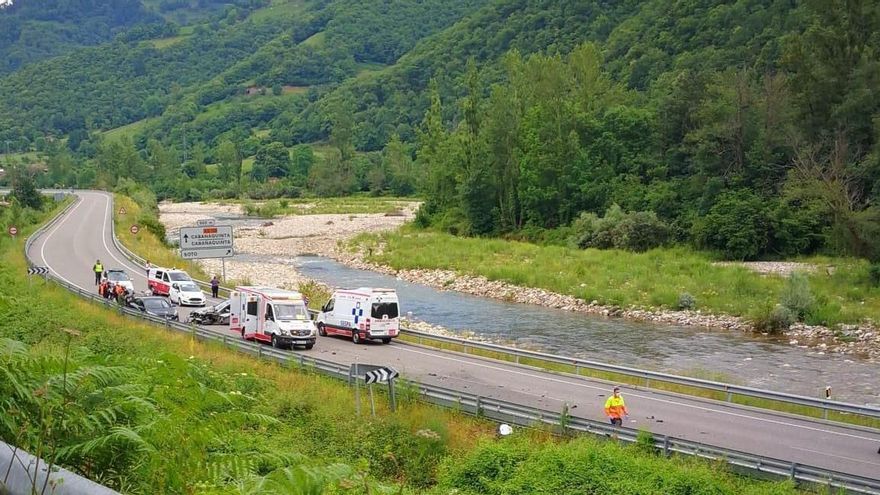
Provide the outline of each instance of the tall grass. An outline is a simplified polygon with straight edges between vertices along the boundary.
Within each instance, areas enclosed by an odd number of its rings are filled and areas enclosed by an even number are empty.
[[[370,260],[399,269],[445,269],[528,287],[536,287],[602,304],[629,307],[677,309],[680,296],[685,292],[693,296],[696,309],[712,313],[751,317],[769,302],[779,302],[785,278],[758,274],[742,267],[713,265],[709,255],[681,247],[656,249],[643,253],[632,253],[618,250],[576,249],[496,239],[464,238],[438,233],[405,229],[398,232],[381,235],[387,247]],[[816,298],[814,306],[805,317],[807,322],[833,325],[842,322],[857,322],[869,318],[880,321],[880,289],[870,285],[867,262],[851,259],[814,258],[804,261],[835,266],[832,275],[823,270],[805,276]],[[376,243],[380,238],[375,235],[365,234],[353,240],[357,244]]]
[[[381,213],[391,216],[400,215],[404,206],[417,200],[413,198],[379,197],[362,196],[351,196],[340,198],[287,198],[262,202],[244,201],[243,206],[246,215],[267,218],[285,215],[334,214],[374,214]]]

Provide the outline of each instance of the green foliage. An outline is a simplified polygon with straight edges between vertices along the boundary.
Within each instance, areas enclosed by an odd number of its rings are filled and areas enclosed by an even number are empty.
[[[682,459],[672,462],[644,451],[639,447],[622,449],[610,442],[603,443],[585,439],[558,444],[546,444],[536,450],[530,446],[528,437],[495,442],[484,442],[472,452],[444,463],[439,485],[445,490],[465,494],[542,494],[571,495],[587,493],[599,493],[612,495],[661,493],[670,495],[719,494],[781,495],[799,493],[790,482],[756,484],[744,482],[718,468],[686,461]]]
[[[810,287],[808,279],[806,275],[800,272],[794,272],[789,276],[784,285],[780,297],[780,304],[791,312],[797,320],[804,320],[814,309],[816,305],[816,299]]]
[[[765,306],[761,307],[757,312],[752,315],[751,320],[756,331],[772,334],[778,334],[783,332],[789,328],[797,319],[796,314],[786,307],[782,305],[776,305],[771,307]]]
[[[604,218],[599,218],[593,213],[583,213],[572,225],[573,234],[571,238],[575,245],[581,248],[588,248],[592,247],[602,249],[615,248],[638,252],[642,252],[659,246],[666,242],[669,236],[669,229],[667,225],[658,219],[654,212],[624,212],[616,203],[606,211]]]
[[[880,263],[872,263],[869,268],[869,279],[872,286],[876,287],[880,287]]]
[[[696,309],[697,303],[695,298],[690,293],[684,292],[679,295],[677,307],[680,310],[692,310]]]
[[[767,220],[763,200],[747,190],[723,193],[706,216],[694,225],[694,236],[700,246],[720,251],[726,259],[735,259],[740,260],[754,258],[766,248],[768,231]]]

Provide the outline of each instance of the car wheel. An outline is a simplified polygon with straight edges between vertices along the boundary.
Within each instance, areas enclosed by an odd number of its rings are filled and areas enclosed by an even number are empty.
[[[382,340],[383,344],[390,344],[391,342],[391,338],[383,338]]]
[[[308,343],[310,344],[306,344],[305,347],[306,350],[311,350],[314,346],[316,344],[312,343]]]
[[[326,330],[324,325],[323,323],[319,323],[318,326],[318,332],[320,336],[327,336]]]
[[[279,348],[279,343],[276,335],[273,334],[271,338],[271,344],[273,348]]]
[[[362,341],[358,332],[357,331],[353,331],[352,334],[352,342],[355,344],[360,344]]]

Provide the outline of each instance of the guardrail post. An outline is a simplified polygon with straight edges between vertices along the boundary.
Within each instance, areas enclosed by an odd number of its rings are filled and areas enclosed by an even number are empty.
[[[580,374],[580,367],[579,363],[576,362],[575,365],[575,374],[579,376]]]
[[[829,412],[827,407],[823,407],[823,419],[827,420]]]
[[[257,343],[258,349],[258,359],[260,359],[260,361],[263,357],[263,352],[262,345],[259,344],[259,342]]]
[[[222,344],[223,342],[224,347],[228,347],[227,337],[228,337],[227,335],[223,335]]]
[[[670,447],[669,444],[669,439],[668,435],[664,435],[663,446],[664,457],[669,457],[669,452]]]
[[[482,416],[482,400],[481,396],[476,396],[475,407],[475,415],[479,417]]]
[[[464,354],[468,354],[468,346],[467,344],[463,344],[463,352]]]
[[[790,469],[790,477],[792,480],[796,480],[797,468],[797,464],[796,462],[792,462]]]

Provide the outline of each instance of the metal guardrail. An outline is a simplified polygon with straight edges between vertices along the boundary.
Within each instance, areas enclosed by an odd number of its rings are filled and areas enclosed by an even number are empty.
[[[880,408],[866,405],[861,405],[767,390],[713,381],[609,364],[572,357],[555,355],[494,344],[422,332],[410,329],[402,328],[401,333],[417,338],[419,342],[423,339],[449,343],[462,346],[466,353],[469,348],[499,353],[513,357],[513,363],[520,364],[520,359],[532,359],[574,367],[577,375],[581,369],[603,372],[615,373],[644,380],[646,387],[650,387],[651,380],[681,385],[724,394],[729,403],[735,395],[776,401],[789,404],[815,408],[823,411],[823,418],[827,419],[830,411],[852,414],[876,419],[880,419]],[[115,235],[115,222],[112,232],[114,245],[131,261],[145,266],[145,259],[130,250],[121,243]],[[193,279],[204,289],[210,290],[210,282]],[[233,289],[221,287],[222,291],[229,293]]]
[[[640,432],[626,427],[614,427],[603,422],[569,416],[565,411],[551,411],[427,384],[410,382],[424,401],[440,406],[454,408],[460,411],[498,421],[503,421],[526,427],[543,425],[565,430],[609,436],[625,442],[635,442]],[[666,455],[675,453],[722,461],[754,472],[789,478],[799,482],[824,485],[844,489],[852,493],[880,495],[880,479],[874,479],[723,448],[663,435],[642,432],[650,436],[655,448]],[[59,279],[53,274],[48,274],[46,278],[86,299],[113,309],[123,315],[148,321],[171,330],[187,333],[202,341],[218,343],[232,350],[283,364],[313,370],[349,383],[362,378],[351,375],[349,366],[297,353],[270,348],[258,343],[248,342],[234,336],[219,334],[196,326],[147,315],[136,310],[120,306],[93,293]],[[26,243],[26,252],[33,239],[50,227],[71,208],[72,203],[58,216],[32,234]],[[524,356],[536,355],[558,357],[479,343],[478,346],[499,347],[520,352]],[[684,382],[695,382],[712,386],[718,383],[679,377]],[[121,246],[113,232],[114,245]],[[641,371],[616,366],[625,371]],[[123,253],[131,253],[126,248],[120,247]],[[473,347],[478,343],[464,341]],[[653,376],[654,372],[644,372],[648,376]]]

